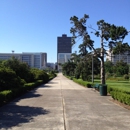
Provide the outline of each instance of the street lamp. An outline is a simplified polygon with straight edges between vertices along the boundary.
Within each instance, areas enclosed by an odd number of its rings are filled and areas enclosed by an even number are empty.
[[[130,81],[130,64],[129,66],[129,83]]]
[[[93,51],[92,53],[91,51],[92,63],[92,83],[94,83],[94,56],[95,56]]]
[[[92,83],[94,83],[94,74],[93,69],[94,65],[93,60],[93,53],[92,55]]]
[[[130,63],[129,65],[129,83],[130,81]],[[128,63],[128,55],[130,55],[130,53],[128,54],[127,55],[127,65]],[[130,31],[129,29],[128,34]]]

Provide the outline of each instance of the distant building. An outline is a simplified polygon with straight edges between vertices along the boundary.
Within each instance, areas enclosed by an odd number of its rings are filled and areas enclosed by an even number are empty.
[[[59,68],[56,68],[60,71],[62,71],[62,67],[58,64],[61,63],[62,64],[68,61],[71,57],[71,51],[72,53],[71,44],[71,37],[67,37],[67,35],[65,34],[63,34],[62,37],[57,37],[57,62],[58,66],[57,67]]]
[[[0,59],[3,60],[7,60],[11,58],[13,56],[21,61],[26,63],[31,67],[38,68],[39,69],[43,69],[41,68],[46,67],[47,61],[47,53],[41,53],[43,52],[39,53],[32,53],[24,52],[22,53],[0,53]]]
[[[123,60],[121,61],[128,63],[126,64],[130,64],[130,53],[128,52],[123,53],[125,54],[118,54],[114,55],[112,52],[108,51],[107,50],[108,55],[107,53],[106,60],[110,61],[115,64],[117,62]]]
[[[53,69],[54,71],[55,67],[55,64],[53,63],[47,63],[47,68]]]

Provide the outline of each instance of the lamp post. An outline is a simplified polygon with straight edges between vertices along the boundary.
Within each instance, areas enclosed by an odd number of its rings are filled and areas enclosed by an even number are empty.
[[[92,55],[92,83],[94,83],[94,71],[93,66],[94,68],[93,57],[93,53]]]
[[[130,81],[130,64],[129,66],[129,83]]]
[[[130,81],[130,63],[129,66],[129,73],[128,71],[129,77],[129,83]],[[127,55],[127,65],[128,63],[128,55],[130,55],[130,53],[128,54]],[[130,33],[130,30],[127,32]]]

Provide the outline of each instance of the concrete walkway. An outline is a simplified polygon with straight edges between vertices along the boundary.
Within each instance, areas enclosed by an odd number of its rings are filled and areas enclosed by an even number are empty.
[[[97,92],[94,91],[90,88],[85,88],[64,77],[62,74],[58,74],[58,76],[47,84],[43,85],[36,89],[30,92],[15,100],[7,105],[0,107],[0,130],[130,130],[130,111],[115,104],[109,100],[111,96],[102,96]]]

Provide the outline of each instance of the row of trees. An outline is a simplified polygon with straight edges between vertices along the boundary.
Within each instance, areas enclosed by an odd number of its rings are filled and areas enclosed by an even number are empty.
[[[4,90],[14,88],[19,87],[26,83],[38,81],[36,80],[44,80],[44,82],[48,81],[49,77],[49,76],[45,71],[34,68],[31,68],[25,63],[20,62],[19,60],[13,57],[12,58],[8,60],[0,61],[0,90]]]
[[[71,60],[62,65],[62,70],[64,74],[69,76],[73,76],[78,79],[79,78],[81,77],[83,80],[87,80],[88,81],[92,80],[92,74],[96,76],[97,78],[101,78],[99,77],[100,73],[100,59],[99,61],[98,57],[90,57],[83,59],[78,55],[74,53],[73,55],[72,53],[72,56]],[[121,60],[121,61],[116,62],[116,64],[114,64],[110,61],[105,61],[104,63],[105,69],[105,73],[107,77],[105,78],[108,78],[108,76],[121,76],[128,75],[129,71],[129,65]],[[93,64],[92,62],[93,60]],[[92,72],[93,70],[93,74]]]
[[[66,75],[71,76],[75,76],[77,79],[81,77],[84,80],[89,80],[91,79],[92,71],[92,57],[90,57],[86,58],[88,57],[83,58],[85,57],[82,58],[81,56],[74,53],[73,55],[72,53],[73,56],[71,60],[62,65],[62,72]],[[100,72],[100,62],[98,58],[93,57],[93,68],[97,68],[93,70],[95,75],[98,75]]]
[[[121,60],[121,61],[116,62],[116,64],[114,64],[110,61],[106,61],[105,64],[105,72],[111,74],[109,75],[122,76],[126,74],[127,76],[129,73],[129,65]]]
[[[112,50],[114,54],[123,53],[130,50],[128,43],[124,43],[123,41],[126,36],[127,34],[128,36],[128,32],[126,28],[122,26],[117,26],[113,24],[110,24],[106,22],[103,20],[99,20],[97,23],[97,29],[96,29],[91,26],[86,27],[88,26],[86,25],[88,18],[89,20],[89,15],[85,14],[83,18],[80,19],[76,16],[71,17],[70,19],[72,26],[70,30],[73,36],[72,45],[76,44],[77,39],[80,38],[82,39],[82,43],[79,46],[79,57],[80,57],[79,61],[77,61],[75,69],[75,74],[79,75],[78,71],[76,69],[81,67],[82,69],[82,71],[80,71],[82,74],[82,78],[84,74],[82,73],[89,71],[90,71],[88,60],[89,58],[93,56],[96,57],[93,59],[98,61],[94,62],[94,65],[97,64],[98,64],[96,67],[96,70],[98,73],[100,68],[101,82],[101,84],[105,84],[105,65],[104,56],[107,55],[106,46],[111,52]],[[94,42],[91,38],[88,32],[89,32],[88,29],[92,30],[91,31],[95,36],[100,38],[100,47],[95,49]],[[63,70],[65,66],[66,65],[63,65]],[[99,67],[99,63],[100,63],[100,67]],[[86,74],[85,78],[87,76]],[[79,68],[78,70],[80,70]]]

